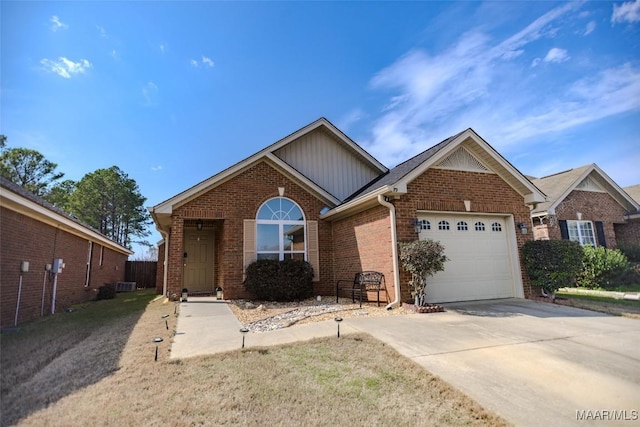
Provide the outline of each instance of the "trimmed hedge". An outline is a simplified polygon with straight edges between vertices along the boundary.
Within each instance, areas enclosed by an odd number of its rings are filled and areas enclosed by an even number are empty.
[[[619,241],[617,246],[620,251],[625,254],[629,261],[634,262],[640,262],[640,244],[635,243],[631,242]]]
[[[577,282],[578,286],[589,288],[603,287],[607,287],[616,282],[624,275],[629,266],[627,258],[620,250],[614,250],[603,247],[584,246],[583,250],[584,254],[583,259],[583,268],[578,277]]]
[[[523,260],[527,273],[532,285],[540,287],[548,292],[553,293],[561,287],[571,287],[575,285],[577,277],[583,266],[583,250],[579,243],[566,240],[540,240],[538,241],[527,241],[522,247]]]
[[[290,301],[306,299],[313,295],[313,287],[312,280],[314,276],[313,268],[308,262],[299,260],[286,260],[282,261],[263,259],[265,260],[259,260],[249,265],[246,270],[245,289],[251,293],[258,299],[272,301]]]

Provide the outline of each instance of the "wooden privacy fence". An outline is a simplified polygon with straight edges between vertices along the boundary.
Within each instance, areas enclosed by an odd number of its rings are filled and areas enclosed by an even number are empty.
[[[156,288],[156,283],[157,261],[126,261],[125,282],[135,282],[137,288]]]

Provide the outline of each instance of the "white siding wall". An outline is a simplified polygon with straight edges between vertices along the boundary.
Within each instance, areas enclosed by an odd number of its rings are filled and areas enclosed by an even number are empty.
[[[343,200],[350,195],[378,176],[378,172],[364,163],[349,149],[324,131],[317,130],[290,143],[273,153],[339,199]]]

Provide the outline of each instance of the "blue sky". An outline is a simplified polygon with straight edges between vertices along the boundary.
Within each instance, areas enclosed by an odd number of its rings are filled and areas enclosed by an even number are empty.
[[[248,156],[318,118],[324,116],[389,167],[470,126],[522,172],[538,177],[595,162],[622,187],[640,182],[640,0],[607,2],[158,2],[1,2],[1,133],[8,136],[8,145],[38,149],[70,179],[79,180],[86,173],[116,165],[135,179],[151,207]]]

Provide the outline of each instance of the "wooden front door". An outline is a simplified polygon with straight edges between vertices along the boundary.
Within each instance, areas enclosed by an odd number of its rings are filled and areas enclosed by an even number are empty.
[[[214,237],[213,230],[185,230],[184,259],[183,258],[184,272],[184,276],[183,287],[187,288],[189,293],[204,292],[214,292]]]

